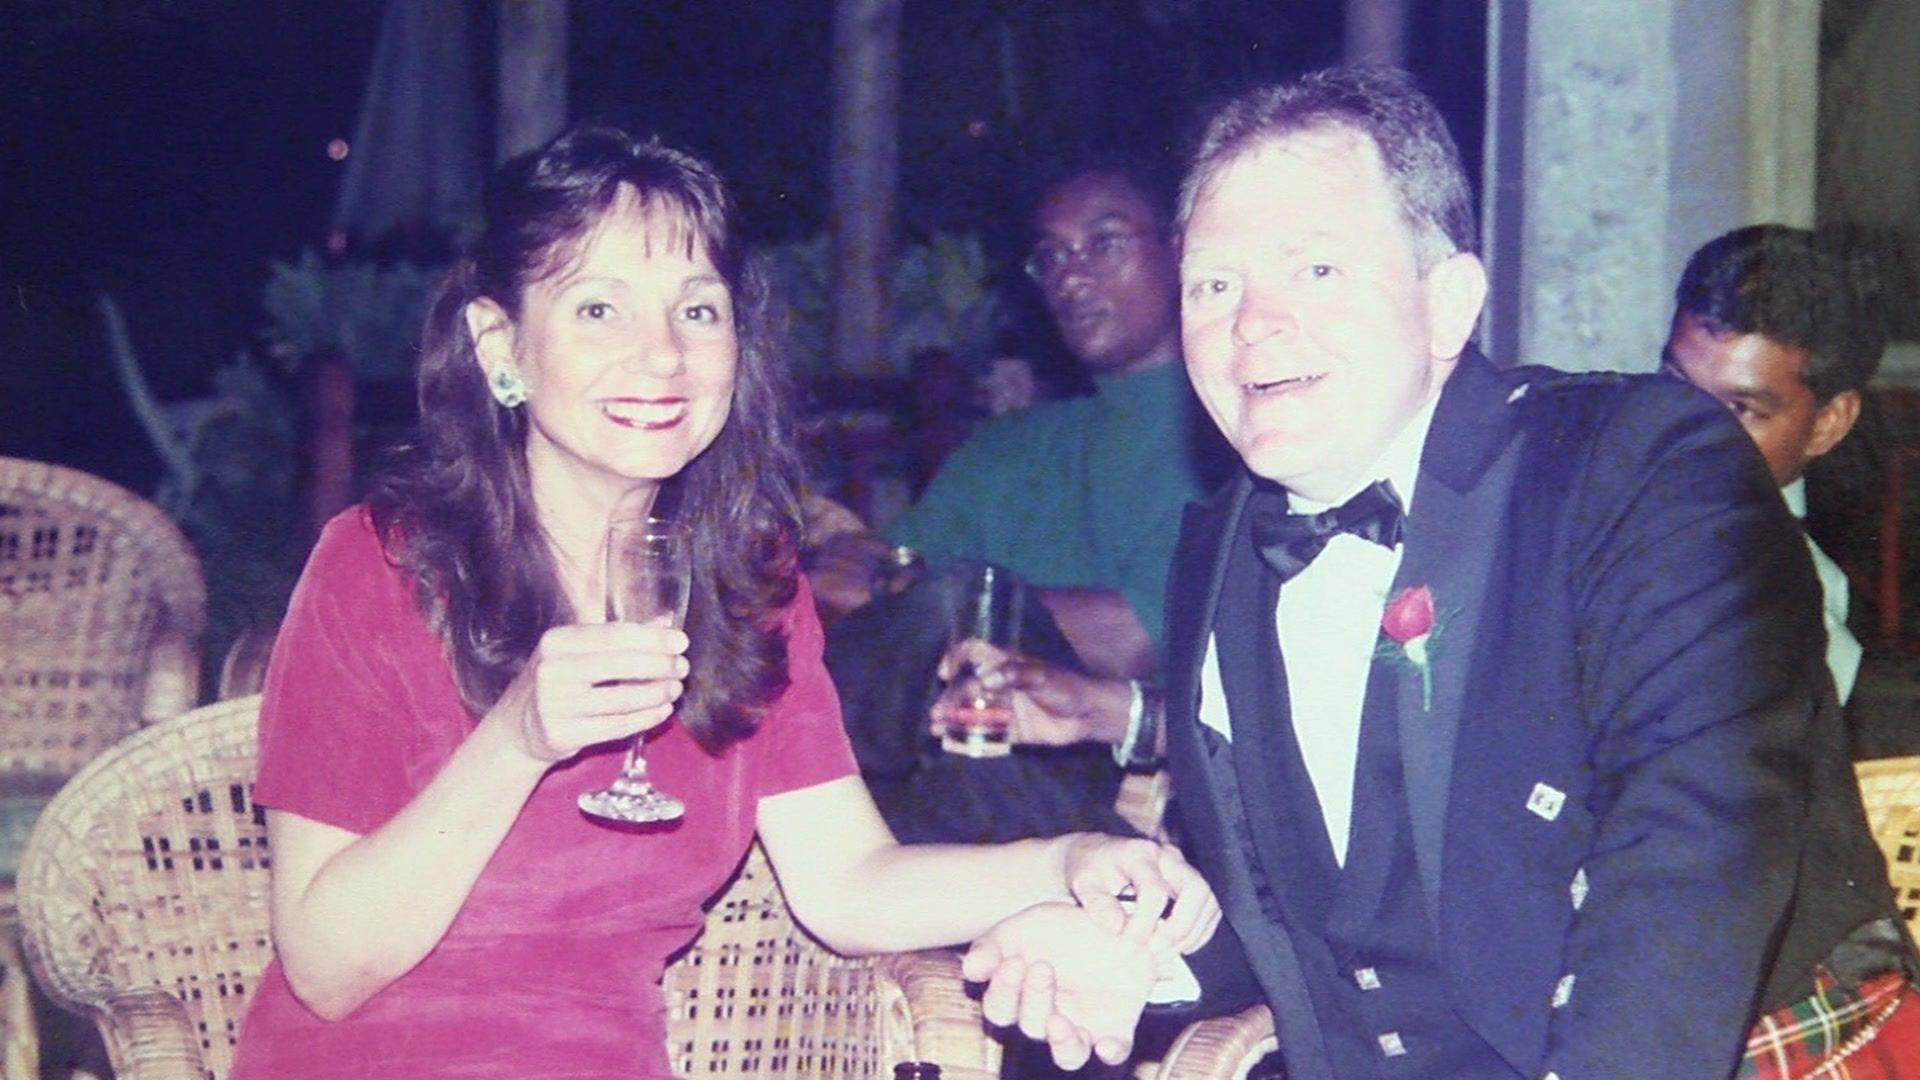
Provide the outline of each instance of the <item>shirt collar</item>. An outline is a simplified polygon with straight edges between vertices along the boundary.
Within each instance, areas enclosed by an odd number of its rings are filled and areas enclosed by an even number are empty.
[[[1411,514],[1422,452],[1441,394],[1437,389],[1380,454],[1371,470],[1337,499],[1328,503],[1317,502],[1288,492],[1289,508],[1295,514],[1316,513],[1344,502],[1379,479],[1388,480],[1400,498],[1404,512]]]
[[[1128,410],[1148,409],[1163,410],[1169,392],[1177,389],[1187,378],[1184,366],[1176,356],[1174,361],[1143,370],[1122,375],[1094,377],[1094,396],[1102,408]]]
[[[1804,519],[1807,512],[1807,499],[1805,487],[1805,477],[1800,477],[1780,489],[1783,498],[1795,518]]]

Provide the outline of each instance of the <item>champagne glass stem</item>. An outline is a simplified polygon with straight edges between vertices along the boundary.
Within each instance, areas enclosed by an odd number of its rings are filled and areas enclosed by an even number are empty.
[[[683,624],[686,609],[690,575],[688,542],[683,526],[653,518],[618,518],[609,525],[607,548],[607,609],[609,616],[642,623]],[[618,777],[605,789],[581,794],[578,805],[587,813],[610,820],[641,823],[672,820],[683,816],[685,805],[649,782],[643,748],[646,732],[636,732],[629,741]]]

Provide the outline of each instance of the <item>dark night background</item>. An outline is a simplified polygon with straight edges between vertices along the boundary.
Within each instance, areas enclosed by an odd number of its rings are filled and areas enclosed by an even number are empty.
[[[10,62],[0,69],[0,94],[8,113],[0,140],[0,300],[0,453],[65,462],[147,492],[160,472],[111,373],[92,298],[107,289],[122,302],[148,375],[162,400],[205,394],[211,369],[259,340],[265,264],[322,244],[343,166],[325,155],[328,140],[351,136],[379,25],[379,0],[9,0],[0,17]],[[900,233],[906,242],[941,228],[979,232],[997,267],[1017,262],[1031,177],[1051,149],[1078,138],[1110,138],[1171,155],[1193,110],[1223,92],[1339,59],[1339,5],[1311,0],[1102,0],[955,3],[907,0],[902,21]],[[776,241],[810,234],[825,225],[831,34],[828,3],[632,3],[625,0],[572,0],[569,66],[569,112],[658,131],[715,159],[736,186],[756,234]],[[1485,7],[1463,0],[1416,4],[1417,71],[1449,114],[1472,172],[1478,173]],[[480,129],[491,132],[492,5],[471,5]],[[1005,271],[1007,299],[1032,320],[1031,293]],[[1011,71],[1020,111],[1010,115],[1005,85]]]

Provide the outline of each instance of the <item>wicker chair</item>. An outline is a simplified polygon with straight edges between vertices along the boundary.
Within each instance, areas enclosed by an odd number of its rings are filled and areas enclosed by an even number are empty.
[[[177,714],[196,703],[199,673],[199,639],[205,623],[205,597],[199,565],[185,537],[155,506],[110,483],[64,466],[0,457],[0,878],[10,879],[28,827],[46,801],[81,765],[143,724]]]
[[[277,633],[278,623],[264,623],[249,626],[241,631],[230,644],[220,667],[214,700],[226,700],[260,693],[264,686],[266,668]]]
[[[0,457],[0,695],[0,773],[65,776],[143,724],[175,715],[196,703],[199,673],[199,639],[205,623],[205,594],[198,562],[184,536],[154,505],[104,480],[62,466]]]
[[[21,914],[29,963],[51,998],[96,1020],[119,1078],[226,1076],[238,1025],[271,949],[268,931],[269,856],[262,812],[250,802],[258,696],[211,704],[136,734],[83,769],[49,806],[30,838],[21,868]],[[682,1074],[706,1077],[883,1077],[896,1059],[938,1060],[949,1077],[982,1078],[998,1075],[999,1048],[984,1036],[978,1006],[964,995],[954,955],[934,952],[849,961],[829,953],[795,927],[757,844],[734,882],[712,907],[704,934],[666,973],[670,1060]]]
[[[1858,762],[1855,767],[1869,826],[1885,857],[1897,903],[1910,928],[1920,929],[1920,756]]]
[[[180,713],[193,704],[199,687],[199,639],[205,623],[205,595],[198,562],[183,535],[156,507],[113,484],[79,471],[45,463],[0,457],[0,1067],[10,1079],[33,1075],[38,1051],[25,979],[15,951],[12,880],[27,830],[57,789],[82,764],[141,725]]]

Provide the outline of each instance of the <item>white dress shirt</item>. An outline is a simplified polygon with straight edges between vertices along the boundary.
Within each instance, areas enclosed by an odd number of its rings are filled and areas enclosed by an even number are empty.
[[[1841,703],[1845,704],[1849,698],[1860,666],[1863,648],[1847,627],[1849,604],[1849,587],[1844,571],[1807,536],[1806,541],[1823,593],[1823,612],[1828,641],[1826,659]],[[1807,509],[1804,477],[1781,488],[1781,494],[1795,517],[1804,520]]]
[[[1344,532],[1335,536],[1311,563],[1282,587],[1276,613],[1276,627],[1284,661],[1293,728],[1310,778],[1315,789],[1336,860],[1344,865],[1350,828],[1361,713],[1387,595],[1403,554],[1403,544],[1390,549]],[[1327,505],[1289,494],[1290,507],[1294,513],[1313,514],[1344,501],[1381,478],[1390,482],[1411,516],[1421,453],[1438,399],[1437,393],[1407,424],[1353,489]],[[1210,634],[1201,676],[1200,721],[1231,740],[1233,720],[1226,706],[1214,644]]]

